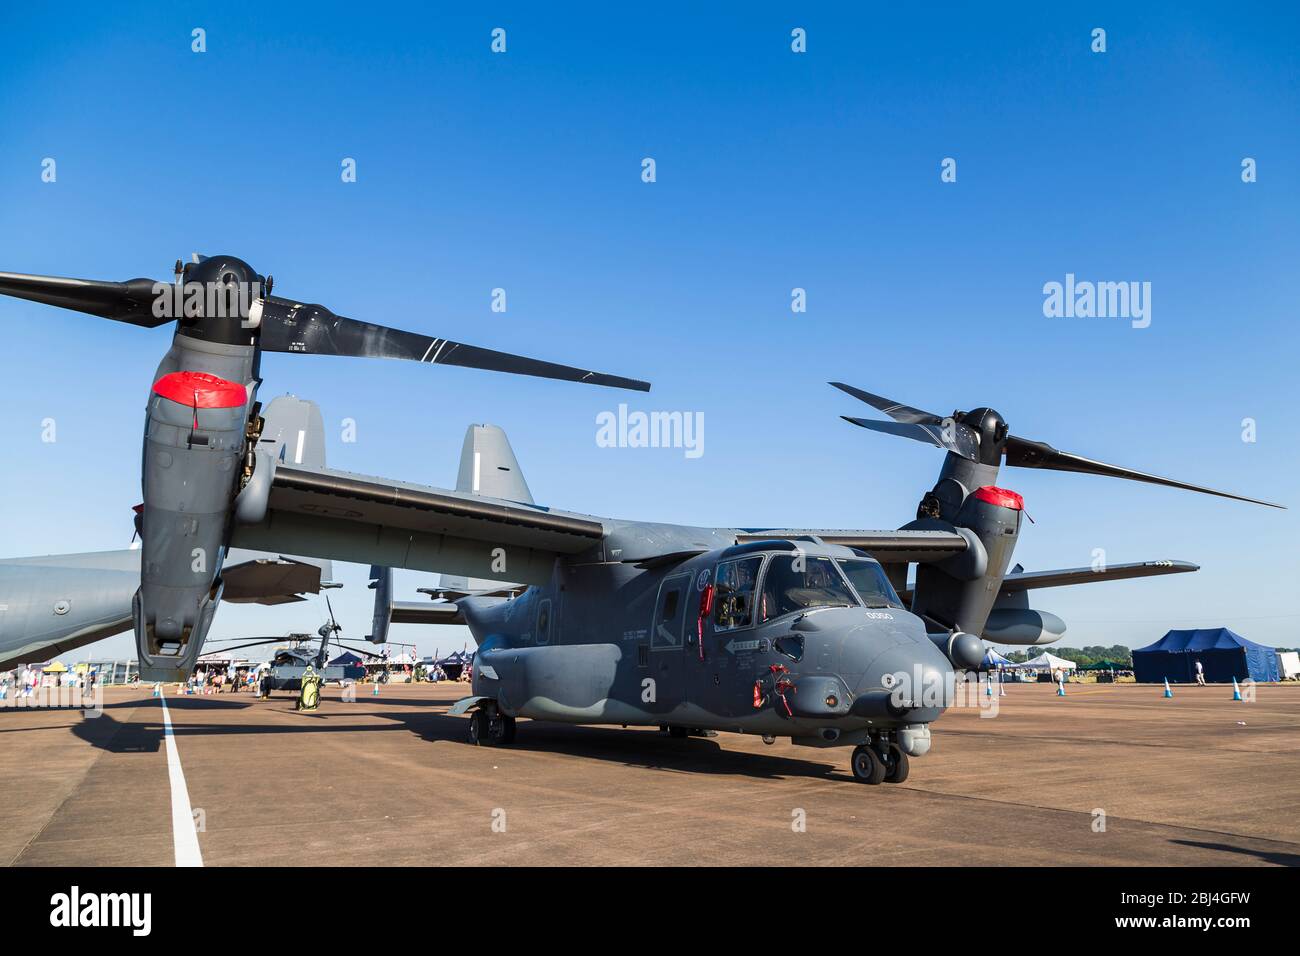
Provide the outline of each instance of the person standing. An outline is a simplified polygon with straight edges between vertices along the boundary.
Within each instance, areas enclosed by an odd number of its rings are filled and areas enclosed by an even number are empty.
[[[1206,686],[1206,681],[1204,675],[1203,666],[1201,661],[1198,658],[1195,662],[1196,681],[1198,685]]]

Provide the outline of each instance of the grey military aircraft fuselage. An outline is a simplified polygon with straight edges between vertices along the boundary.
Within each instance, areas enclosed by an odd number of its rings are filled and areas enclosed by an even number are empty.
[[[878,562],[861,551],[816,541],[760,540],[713,549],[657,569],[626,562],[558,561],[552,582],[508,601],[468,597],[457,603],[479,645],[473,676],[474,695],[494,702],[506,716],[573,722],[661,725],[789,737],[814,745],[859,744],[878,736],[916,757],[929,748],[929,723],[941,714],[954,668],[927,634],[922,620],[906,611]],[[919,678],[920,687],[941,690],[933,702],[911,693]],[[711,535],[734,540],[738,532],[719,529]]]

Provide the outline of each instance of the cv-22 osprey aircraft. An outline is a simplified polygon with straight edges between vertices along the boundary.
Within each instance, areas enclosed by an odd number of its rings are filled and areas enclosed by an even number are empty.
[[[390,569],[372,568],[376,600],[373,640],[384,640],[389,623],[467,625],[478,643],[471,696],[458,701],[451,713],[471,713],[471,741],[507,745],[516,735],[516,716],[560,722],[663,726],[676,737],[713,729],[749,733],[819,747],[851,745],[854,778],[867,783],[902,782],[909,773],[909,758],[929,751],[929,727],[952,697],[954,671],[979,669],[987,649],[980,637],[1015,646],[1052,643],[1066,631],[1058,616],[1028,607],[1029,590],[1195,571],[1196,564],[1166,560],[1051,571],[1008,570],[1024,510],[1020,495],[997,486],[999,456],[1016,465],[1104,474],[1237,498],[1233,495],[1096,462],[1010,436],[998,413],[982,408],[943,420],[839,383],[833,384],[907,424],[924,424],[915,430],[853,418],[855,424],[936,444],[948,451],[938,482],[920,501],[917,518],[898,531],[753,528],[701,528],[604,519],[536,507],[503,430],[476,424],[466,434],[455,493],[348,475],[279,477],[286,485],[272,492],[273,521],[292,521],[296,509],[352,508],[367,534],[387,533],[398,523],[416,547],[510,542],[511,566],[473,580],[445,575],[431,602],[394,601]],[[420,554],[402,566],[427,567],[436,562]]]
[[[1023,592],[1034,587],[1195,570],[1184,562],[1162,562],[1007,576],[1024,509],[1019,496],[996,485],[1000,464],[1102,474],[1239,497],[1098,462],[1012,436],[998,413],[984,407],[943,418],[846,388],[894,419],[866,426],[933,443],[947,451],[938,482],[921,500],[917,519],[897,531],[695,527],[594,517],[511,500],[287,463],[258,450],[257,361],[261,349],[449,361],[530,374],[552,374],[521,360],[357,323],[316,307],[264,296],[232,318],[211,306],[211,293],[182,319],[153,388],[145,437],[143,563],[134,616],[142,666],[190,667],[221,591],[219,561],[197,570],[190,554],[238,547],[528,585],[518,597],[466,596],[453,603],[479,644],[471,696],[457,703],[477,743],[508,743],[518,718],[745,732],[817,746],[852,746],[852,774],[866,784],[906,779],[909,759],[929,751],[931,724],[948,704],[926,690],[949,685],[953,670],[978,667],[986,651],[981,638],[995,610],[1024,611]],[[139,324],[153,324],[148,280],[105,284],[0,273],[0,292]],[[230,289],[264,281],[242,260],[216,256],[184,268],[178,283]],[[567,369],[561,376],[640,389],[646,384]],[[899,592],[912,562],[919,566],[905,603]]]

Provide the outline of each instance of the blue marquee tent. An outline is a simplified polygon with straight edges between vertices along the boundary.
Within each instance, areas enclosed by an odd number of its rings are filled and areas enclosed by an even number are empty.
[[[1194,683],[1196,660],[1201,662],[1207,682],[1223,683],[1250,678],[1258,682],[1278,681],[1280,677],[1275,649],[1252,642],[1225,628],[1189,630],[1171,630],[1160,640],[1146,647],[1132,651],[1136,681],[1143,683],[1160,683],[1167,679],[1172,682]]]
[[[989,670],[1001,667],[1013,668],[1019,666],[1007,658],[994,649],[990,647],[987,651],[985,656],[980,666],[980,670]]]

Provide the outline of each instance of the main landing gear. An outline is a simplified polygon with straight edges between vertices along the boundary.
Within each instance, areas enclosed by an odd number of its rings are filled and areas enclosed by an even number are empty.
[[[908,777],[910,769],[908,757],[897,744],[884,740],[877,739],[869,743],[858,746],[852,751],[851,766],[854,777],[858,782],[874,785],[884,782],[897,784],[905,782]]]
[[[516,735],[516,721],[514,717],[503,714],[493,706],[490,710],[486,708],[480,708],[472,713],[469,725],[469,742],[475,745],[508,745],[514,742]]]

